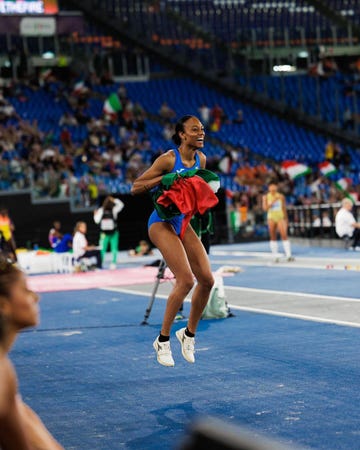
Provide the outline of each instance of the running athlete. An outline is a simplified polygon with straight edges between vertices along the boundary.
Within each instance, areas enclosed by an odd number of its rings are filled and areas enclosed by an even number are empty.
[[[277,232],[279,232],[282,242],[285,254],[288,261],[293,261],[290,242],[288,239],[287,231],[288,221],[286,207],[286,201],[284,195],[278,192],[278,186],[276,182],[270,182],[268,189],[268,193],[263,196],[263,208],[267,213],[267,217],[270,239],[270,248],[272,253],[275,257],[275,261],[278,262],[278,256],[277,258],[278,251]]]
[[[180,238],[181,227],[184,216],[180,215],[170,219],[161,219],[155,209],[148,220],[148,233],[152,242],[160,251],[167,265],[175,277],[175,284],[168,298],[160,334],[155,340],[153,344],[159,363],[166,366],[174,366],[170,343],[170,331],[177,313],[187,295],[194,286],[194,275],[197,283],[192,295],[191,306],[187,327],[177,331],[176,336],[180,342],[183,357],[190,363],[195,363],[195,334],[202,313],[207,303],[214,280],[212,274],[209,260],[203,245],[191,226],[187,226],[182,238]],[[203,125],[196,117],[187,115],[181,118],[175,127],[173,141],[178,148],[170,150],[159,156],[148,170],[135,180],[132,189],[133,194],[141,194],[158,187],[164,174],[205,168],[206,158],[202,151],[205,134]]]

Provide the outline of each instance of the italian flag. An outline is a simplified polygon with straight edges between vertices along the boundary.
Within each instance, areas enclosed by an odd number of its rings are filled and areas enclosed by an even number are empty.
[[[116,117],[117,113],[122,109],[122,105],[118,96],[116,93],[112,93],[105,101],[103,107],[103,111],[104,115],[110,118],[112,118]]]
[[[339,190],[340,190],[344,192],[347,191],[351,184],[351,180],[349,178],[343,177],[334,182],[336,186]]]
[[[281,165],[282,171],[288,174],[288,175],[291,179],[295,179],[308,174],[311,173],[311,167],[310,169],[307,165],[291,160],[286,160],[288,161],[284,161]]]
[[[226,155],[220,161],[218,165],[218,167],[221,171],[222,172],[227,174],[230,173],[232,164],[230,156]]]
[[[350,199],[354,204],[359,201],[359,197],[357,192],[348,192],[347,194],[346,192],[346,197]]]
[[[73,94],[78,95],[82,93],[87,91],[87,87],[85,85],[84,81],[80,80],[74,86],[73,90]]]
[[[321,163],[320,162],[318,166],[320,171],[322,175],[327,176],[329,176],[337,172],[337,170],[335,166],[331,163],[329,161],[325,161]]]

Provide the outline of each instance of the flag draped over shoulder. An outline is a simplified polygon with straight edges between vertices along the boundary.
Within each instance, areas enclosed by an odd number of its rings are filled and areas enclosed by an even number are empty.
[[[283,172],[285,172],[291,179],[295,179],[308,174],[311,173],[311,168],[308,166],[302,163],[292,160],[288,160],[283,162],[282,161],[281,167]]]
[[[103,111],[104,115],[109,117],[112,118],[117,115],[118,112],[121,111],[122,107],[121,101],[116,93],[111,93],[107,99],[105,101],[103,107]]]
[[[320,172],[323,176],[328,176],[332,175],[337,172],[337,168],[330,162],[328,161],[324,161],[318,165]]]

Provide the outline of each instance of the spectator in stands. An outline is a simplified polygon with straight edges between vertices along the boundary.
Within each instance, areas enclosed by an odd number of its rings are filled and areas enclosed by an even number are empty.
[[[110,269],[116,269],[117,260],[119,245],[119,234],[117,221],[118,215],[124,207],[124,203],[119,199],[115,198],[112,196],[106,196],[101,207],[94,211],[94,222],[99,225],[100,231],[100,239],[99,244],[101,252],[102,263],[104,263],[104,258],[110,244],[112,259],[111,261]]]
[[[183,357],[190,363],[195,363],[194,350],[195,342],[194,338],[201,315],[206,305],[214,282],[208,257],[203,245],[191,226],[184,227],[184,215],[165,220],[154,210],[149,219],[148,225],[149,235],[152,242],[160,251],[168,266],[175,276],[176,283],[168,298],[160,335],[156,338],[153,344],[159,363],[166,366],[174,366],[170,344],[170,331],[177,313],[186,296],[194,285],[194,275],[198,282],[193,293],[190,314],[187,327],[177,331],[176,335],[181,344]],[[158,187],[164,175],[187,171],[196,168],[205,168],[206,158],[201,150],[204,145],[205,132],[202,124],[195,116],[184,116],[176,124],[173,140],[177,148],[168,151],[158,157],[150,168],[134,181],[132,189],[132,194],[143,194]],[[207,207],[215,206],[209,202],[211,192],[207,192],[203,199]]]
[[[76,119],[69,111],[65,111],[63,115],[61,117],[59,121],[59,125],[60,127],[65,126],[77,126],[78,124],[77,120]]]
[[[345,130],[353,130],[355,124],[354,115],[352,111],[348,106],[344,111],[343,114],[343,121],[342,128]]]
[[[238,124],[242,124],[244,121],[244,116],[243,111],[244,110],[241,109],[237,110],[237,112],[236,116],[233,121],[233,123]]]
[[[351,211],[353,206],[352,202],[349,198],[345,198],[341,202],[342,206],[336,214],[335,219],[335,229],[337,234],[340,238],[345,240],[347,248],[351,248],[358,251],[360,242],[360,223],[356,221],[354,216]]]
[[[15,227],[9,215],[7,208],[3,207],[0,207],[0,230],[2,241],[1,250],[11,261],[15,262],[17,261],[16,250],[16,245],[13,233],[15,229]]]
[[[24,329],[37,325],[39,319],[38,296],[32,291],[28,289],[25,275],[15,266],[10,263],[4,256],[0,255],[0,447],[4,449],[25,450],[36,449],[59,450],[64,449],[48,431],[42,421],[30,407],[24,403],[18,391],[18,384],[15,370],[8,356],[10,350],[19,333]]]
[[[87,225],[84,221],[80,221],[76,223],[74,232],[73,241],[73,251],[74,257],[77,262],[81,262],[85,258],[96,258],[96,267],[100,269],[102,268],[102,262],[100,250],[95,245],[89,245],[86,236],[87,229]]]
[[[160,108],[159,113],[160,117],[166,122],[166,121],[170,121],[176,117],[176,112],[171,108],[169,106],[167,102],[163,102]]]
[[[153,252],[148,241],[144,240],[140,240],[139,244],[134,248],[136,249],[130,249],[128,253],[130,257],[131,256],[144,256],[151,255],[154,253]]]
[[[72,245],[72,235],[69,233],[63,234],[61,231],[61,221],[55,220],[52,227],[49,232],[48,237],[49,243],[51,248],[57,253],[63,253],[67,252],[71,249]]]
[[[271,181],[268,186],[268,192],[263,197],[263,208],[267,213],[267,219],[270,238],[270,248],[276,262],[278,262],[278,252],[277,233],[279,232],[282,242],[285,254],[288,261],[293,261],[290,242],[287,233],[288,222],[286,206],[286,201],[284,195],[278,192],[278,185],[276,181]]]
[[[211,114],[211,110],[204,102],[198,109],[201,121],[207,130],[210,124]]]

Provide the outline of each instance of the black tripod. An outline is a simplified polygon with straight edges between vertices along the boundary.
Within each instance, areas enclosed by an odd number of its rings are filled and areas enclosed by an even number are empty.
[[[155,282],[150,299],[149,303],[145,312],[144,319],[141,323],[141,325],[148,325],[148,319],[151,313],[153,305],[155,300],[158,287],[161,281],[166,279],[164,275],[165,273],[166,265],[167,267],[165,260],[161,259],[159,264],[158,273],[157,273]],[[184,318],[183,313],[182,315],[183,308],[183,304],[182,304],[177,315],[177,319]]]
[[[147,309],[146,309],[143,322],[141,322],[141,325],[147,325],[148,323],[147,319],[149,318],[153,305],[158,288],[159,285],[161,280],[164,279],[164,275],[166,267],[166,263],[164,259],[161,259],[160,262],[157,275],[156,274],[156,279],[151,296]]]

